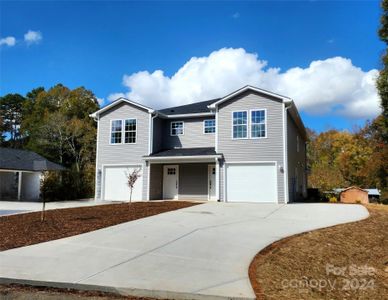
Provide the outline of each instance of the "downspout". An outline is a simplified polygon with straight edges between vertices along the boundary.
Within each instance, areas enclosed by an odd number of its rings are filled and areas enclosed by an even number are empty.
[[[289,170],[288,165],[288,134],[287,127],[288,113],[288,109],[292,106],[293,102],[292,100],[288,102],[284,102],[285,107],[284,108],[284,127],[283,125],[284,133],[283,132],[284,140],[284,164],[283,168],[284,170],[284,174],[285,192],[284,190],[285,196],[285,203],[289,203],[289,182],[288,178],[289,178],[288,174]]]
[[[96,138],[96,152],[95,171],[95,194],[94,199],[96,202],[98,198],[97,195],[98,176],[99,173],[98,166],[98,154],[99,144],[99,115],[94,115],[93,117],[92,115],[90,116],[94,118],[92,119],[97,123]],[[100,189],[101,187],[101,177],[100,179]]]
[[[153,152],[153,132],[154,124],[154,120],[158,115],[157,111],[155,114],[155,115],[150,118],[150,141],[149,154],[147,155],[151,155]]]

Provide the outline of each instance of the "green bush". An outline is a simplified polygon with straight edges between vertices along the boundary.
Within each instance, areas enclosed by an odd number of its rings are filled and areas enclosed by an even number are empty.
[[[82,173],[72,169],[66,171],[58,172],[45,172],[42,182],[41,193],[41,198],[47,201],[72,200],[85,198],[89,198],[93,197],[94,189],[94,168],[89,168],[91,169],[87,169]]]

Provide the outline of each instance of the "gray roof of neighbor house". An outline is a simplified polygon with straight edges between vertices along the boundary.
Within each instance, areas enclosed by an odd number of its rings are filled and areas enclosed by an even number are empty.
[[[216,102],[222,98],[218,98],[216,99],[215,99],[204,101],[194,103],[190,104],[173,107],[168,108],[159,110],[158,111],[166,115],[173,115],[184,114],[199,113],[210,112],[210,110],[207,105],[210,105]]]
[[[67,169],[58,164],[52,162],[34,152],[26,150],[15,149],[11,148],[4,148],[0,147],[0,169],[12,170],[31,171],[44,171],[51,170],[56,171]]]
[[[148,157],[175,157],[194,156],[201,156],[220,155],[216,152],[214,147],[208,147],[206,148],[180,148],[165,150],[152,154]]]

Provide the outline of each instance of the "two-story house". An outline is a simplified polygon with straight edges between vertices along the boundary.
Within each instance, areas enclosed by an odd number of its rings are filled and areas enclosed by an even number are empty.
[[[95,199],[100,200],[129,200],[129,188],[127,184],[127,175],[135,169],[140,169],[141,176],[137,181],[133,190],[132,201],[165,199],[256,202],[285,203],[295,200],[306,195],[306,131],[295,105],[291,98],[251,86],[246,86],[222,98],[159,110],[155,110],[125,98],[121,98],[90,115],[98,122],[97,137],[96,180]]]

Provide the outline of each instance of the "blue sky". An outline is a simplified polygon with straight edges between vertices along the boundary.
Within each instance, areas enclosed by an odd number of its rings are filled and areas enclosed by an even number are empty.
[[[380,10],[378,1],[352,2],[320,2],[316,1],[302,2],[152,2],[96,1],[40,2],[4,1],[0,3],[0,39],[14,37],[16,41],[13,46],[3,43],[0,47],[0,95],[11,93],[24,94],[38,86],[51,87],[59,82],[71,88],[83,86],[91,90],[106,103],[114,97],[113,93],[122,93],[146,104],[160,107],[207,99],[229,91],[232,87],[246,81],[262,83],[262,87],[289,94],[295,99],[306,125],[319,131],[333,127],[350,129],[356,124],[361,124],[378,113],[375,93],[370,86],[366,89],[362,83],[370,79],[380,67],[379,59],[385,45],[377,38]],[[225,56],[225,63],[233,62],[232,71],[237,66],[238,71],[227,77],[222,60]],[[40,33],[42,39],[25,40],[24,35],[29,31]],[[197,70],[199,65],[204,70],[214,70],[214,82]],[[204,87],[202,92],[192,91],[189,84]],[[279,68],[277,76],[270,76],[269,68]],[[187,64],[192,57],[203,57],[206,61],[195,61]],[[264,79],[256,80],[255,71],[261,79],[260,71],[265,72]],[[314,67],[310,67],[311,62],[323,62]],[[152,73],[156,70],[163,70],[162,74]],[[246,74],[240,74],[246,65]],[[357,95],[347,96],[355,90]],[[336,60],[327,60],[335,57],[341,57]],[[330,98],[325,106],[320,105]],[[122,81],[126,73],[127,80]],[[336,78],[327,85],[331,78]],[[187,68],[181,69],[186,64]]]

